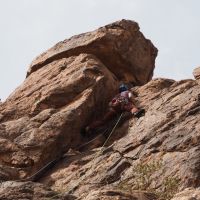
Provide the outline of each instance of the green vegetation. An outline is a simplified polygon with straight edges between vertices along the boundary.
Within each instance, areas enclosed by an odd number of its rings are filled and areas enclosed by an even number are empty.
[[[118,189],[123,190],[124,190],[131,193],[135,190],[138,190],[150,192],[156,194],[159,200],[168,200],[172,198],[177,191],[178,190],[179,182],[180,182],[178,178],[176,177],[168,177],[163,179],[160,187],[156,189],[152,186],[152,182],[156,182],[156,178],[159,178],[155,176],[154,177],[155,173],[156,172],[162,168],[162,163],[160,162],[152,162],[150,163],[140,163],[136,165],[133,169],[133,173],[132,176],[120,182],[119,186],[118,184]]]
[[[172,198],[175,194],[177,192],[180,180],[176,177],[168,177],[164,179],[162,187],[162,190],[157,192],[157,194],[159,197],[159,199],[163,200],[167,200]]]

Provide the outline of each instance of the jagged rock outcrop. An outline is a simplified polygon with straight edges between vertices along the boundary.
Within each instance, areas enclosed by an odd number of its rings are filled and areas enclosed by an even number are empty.
[[[139,30],[139,26],[133,21],[123,20],[103,27],[93,32],[78,35],[59,43],[33,61],[28,73],[28,76],[22,85],[18,87],[0,107],[0,150],[2,153],[0,157],[0,161],[7,168],[11,167],[12,170],[7,170],[10,174],[2,172],[5,180],[18,177],[23,178],[33,173],[49,161],[57,157],[64,151],[74,147],[83,142],[80,133],[80,129],[92,119],[105,112],[106,106],[109,100],[116,92],[120,80],[129,80],[133,83],[143,84],[150,80],[152,77],[157,50],[149,40],[145,39]]]
[[[193,74],[195,79],[199,82],[200,78],[200,67],[198,67],[194,69]]]
[[[62,59],[49,64],[42,69],[29,76],[25,81],[5,103],[1,107],[1,118],[0,131],[1,139],[0,143],[1,159],[1,163],[7,166],[21,169],[19,177],[25,177],[27,173],[30,173],[37,170],[50,160],[56,158],[64,150],[72,148],[81,143],[80,128],[87,123],[90,118],[96,116],[92,108],[96,108],[97,113],[103,112],[103,105],[106,105],[109,99],[115,90],[117,85],[115,78],[97,58],[92,55],[86,54],[81,54],[78,56]]]
[[[123,20],[106,26],[92,32],[79,35],[59,43],[33,61],[28,71],[26,81],[16,89],[5,102],[0,105],[0,167],[0,199],[25,199],[29,198],[38,199],[75,199],[92,200],[103,199],[140,200],[171,199],[175,193],[180,192],[173,198],[182,200],[193,193],[183,189],[190,187],[197,195],[200,184],[200,161],[199,157],[200,149],[200,128],[199,124],[200,114],[200,88],[197,70],[194,74],[197,80],[188,80],[176,81],[169,79],[157,79],[151,80],[157,51],[150,41],[145,39],[135,22]],[[77,149],[87,140],[80,135],[80,128],[106,112],[108,100],[116,93],[120,81],[125,81],[135,86],[131,89],[135,97],[136,106],[145,108],[147,114],[140,118],[130,118],[119,125],[105,146],[101,147],[105,141],[105,136],[101,136],[80,153]],[[59,157],[47,172],[43,174],[36,180],[41,183],[33,183],[32,179],[25,179],[36,172],[49,162]],[[20,179],[24,182],[16,181]]]
[[[75,196],[71,195],[64,194],[62,195],[54,191],[53,191],[46,187],[41,184],[37,183],[29,182],[21,182],[5,181],[7,182],[0,183],[0,199],[3,200],[22,200],[29,199],[36,200],[41,199],[39,200],[52,199],[72,200],[78,199]]]
[[[186,188],[185,190],[175,195],[175,197],[171,200],[200,200],[200,188],[195,188],[197,189],[191,188]]]
[[[156,188],[160,192],[164,191],[168,187],[174,188],[175,192],[184,188],[191,187],[198,187],[200,184],[199,164],[200,164],[199,156],[200,150],[199,142],[200,134],[198,122],[200,118],[200,112],[191,112],[200,106],[199,96],[200,92],[200,87],[195,80],[186,80],[177,82],[167,79],[156,79],[143,86],[134,88],[133,91],[137,96],[136,101],[147,110],[146,115],[138,120],[134,118],[128,121],[114,133],[124,135],[124,137],[116,141],[112,145],[107,148],[103,149],[101,153],[96,156],[98,149],[69,157],[65,159],[45,177],[43,178],[42,182],[50,186],[56,190],[59,188],[68,192],[73,191],[74,194],[79,194],[86,195],[88,190],[92,188],[106,187],[121,188],[125,190],[130,191],[138,188],[138,184],[143,185],[140,187]],[[141,179],[146,176],[149,180],[143,184]],[[145,167],[150,170],[150,174],[145,174]]]
[[[86,33],[72,37],[57,44],[46,52],[42,54],[32,62],[32,63],[27,74],[27,76],[40,69],[48,64],[60,59],[78,55],[81,53],[91,54],[95,56],[120,80],[131,82],[138,85],[143,85],[152,78],[155,64],[155,59],[157,55],[157,49],[153,45],[150,40],[147,40],[139,30],[139,26],[136,22],[127,20],[122,20],[98,29],[95,31]]]

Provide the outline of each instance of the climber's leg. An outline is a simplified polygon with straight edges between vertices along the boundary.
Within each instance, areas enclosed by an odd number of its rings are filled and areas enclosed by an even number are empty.
[[[86,135],[88,132],[88,134],[97,128],[105,124],[109,121],[114,118],[115,115],[116,117],[117,112],[115,111],[116,110],[110,109],[104,116],[101,120],[97,120],[93,122],[85,128]]]
[[[144,115],[145,114],[145,110],[144,109],[140,109],[135,106],[131,101],[130,103],[129,103],[124,106],[124,110],[130,112],[132,113],[130,114],[132,114],[136,117],[138,118]]]

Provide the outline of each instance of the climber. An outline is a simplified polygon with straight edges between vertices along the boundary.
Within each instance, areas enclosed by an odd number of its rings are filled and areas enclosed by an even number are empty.
[[[92,122],[90,125],[86,126],[82,132],[83,135],[89,135],[94,130],[99,127],[103,125],[107,122],[114,118],[117,114],[127,111],[131,113],[134,116],[138,118],[144,115],[146,110],[137,108],[132,101],[132,94],[128,89],[127,85],[123,84],[121,84],[119,88],[119,94],[116,95],[109,104],[109,111],[104,115],[103,119]]]

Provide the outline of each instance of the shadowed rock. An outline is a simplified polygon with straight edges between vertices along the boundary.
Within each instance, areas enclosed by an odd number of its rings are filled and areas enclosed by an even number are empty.
[[[0,183],[0,199],[3,200],[17,200],[22,199],[45,200],[55,199],[60,200],[73,200],[78,199],[74,196],[70,195],[66,195],[55,192],[51,190],[47,187],[43,186],[42,184],[29,182],[20,182],[8,181],[6,182]]]

